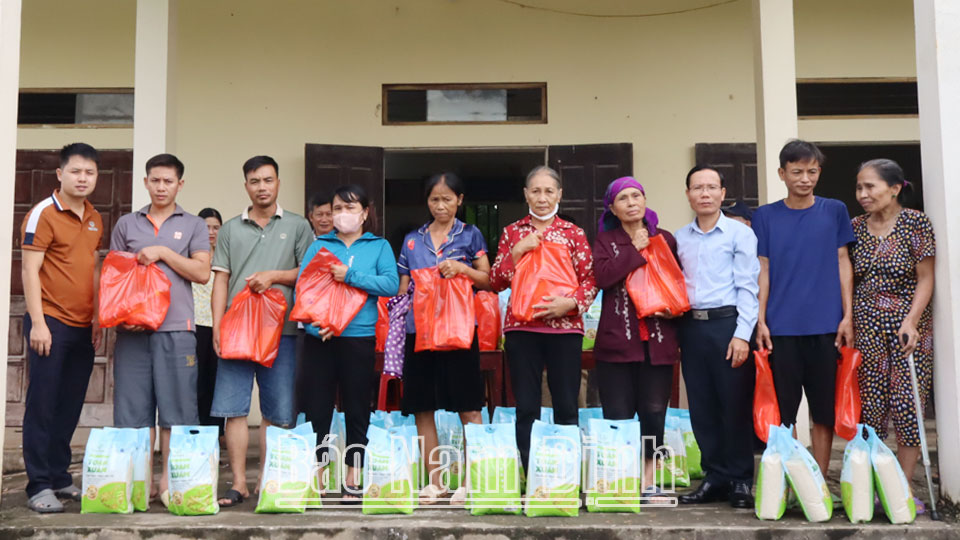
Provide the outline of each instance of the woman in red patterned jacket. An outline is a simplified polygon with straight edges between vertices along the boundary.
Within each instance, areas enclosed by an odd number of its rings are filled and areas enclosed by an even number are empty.
[[[580,286],[569,296],[546,296],[535,307],[534,321],[520,322],[512,314],[512,306],[508,306],[504,327],[506,351],[514,395],[517,403],[517,440],[524,466],[528,464],[531,428],[534,421],[540,415],[542,374],[545,366],[554,410],[554,421],[558,424],[575,425],[578,421],[577,401],[581,375],[581,355],[583,331],[582,315],[590,306],[596,293],[591,249],[583,230],[571,223],[556,216],[562,194],[561,180],[557,172],[544,165],[532,170],[527,176],[524,192],[530,215],[506,227],[501,235],[496,258],[490,274],[491,287],[495,292],[510,288],[516,265],[527,252],[535,248],[543,241],[561,244],[567,247]]]

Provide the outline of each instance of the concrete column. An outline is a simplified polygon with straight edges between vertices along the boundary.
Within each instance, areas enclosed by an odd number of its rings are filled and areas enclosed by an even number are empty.
[[[758,187],[761,205],[787,197],[786,189],[777,172],[779,165],[779,152],[785,142],[798,136],[793,0],[753,0],[754,62]],[[806,445],[811,445],[810,432],[809,409],[805,396],[801,403],[797,418],[797,437]]]
[[[170,67],[172,62],[173,30],[173,12],[175,0],[137,0],[135,55],[135,95],[133,147],[133,179],[132,208],[135,210],[151,202],[142,182],[144,163],[155,154],[171,151],[171,142],[168,118],[170,107]]]
[[[754,60],[758,188],[761,205],[786,197],[786,188],[777,175],[779,150],[787,140],[798,137],[793,0],[753,0]]]
[[[941,494],[955,502],[960,502],[960,370],[957,363],[960,358],[960,286],[954,278],[960,265],[960,215],[954,205],[960,198],[960,165],[954,152],[960,147],[960,53],[960,3],[955,0],[915,0],[914,6],[922,165],[924,188],[924,208],[933,224],[937,242],[934,298],[935,400]]]
[[[15,187],[14,181],[17,141],[17,115],[19,84],[20,38],[21,30],[21,0],[0,0],[0,177],[7,179],[0,183],[0,208],[6,208],[7,212],[0,212],[0,253],[10,253],[12,248],[13,211]],[[0,286],[0,320],[4,329],[0,334],[0,354],[3,360],[0,370],[0,390],[5,391],[7,383],[7,360],[10,295],[8,285]],[[11,259],[3,256],[0,260],[0,284],[10,284]],[[4,447],[6,399],[0,399],[0,450]],[[0,471],[4,453],[0,451]],[[2,494],[2,477],[0,477],[0,494]]]

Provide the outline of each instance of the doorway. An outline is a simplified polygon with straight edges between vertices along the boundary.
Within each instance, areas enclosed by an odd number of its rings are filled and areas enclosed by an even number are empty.
[[[605,190],[609,182],[619,177],[632,174],[633,152],[631,143],[571,145],[553,145],[545,147],[477,148],[433,148],[387,149],[380,147],[307,143],[305,147],[305,182],[304,205],[314,193],[331,193],[338,185],[357,184],[366,189],[375,218],[369,230],[391,240],[407,227],[411,230],[423,224],[428,217],[422,192],[423,180],[430,175],[447,168],[466,176],[468,205],[477,205],[475,209],[465,208],[465,222],[475,222],[484,232],[494,253],[497,242],[490,241],[498,236],[504,225],[523,216],[525,211],[521,189],[523,180],[531,168],[544,162],[559,173],[563,187],[560,213],[583,229],[589,241],[593,240]],[[387,178],[391,178],[391,201],[386,205]],[[385,218],[394,230],[383,228]],[[497,210],[492,217],[489,210]],[[390,155],[389,174],[387,160]]]
[[[861,143],[843,144],[817,143],[827,158],[815,191],[817,195],[837,199],[845,203],[851,217],[863,214],[864,210],[856,200],[856,177],[860,164],[873,159],[882,158],[893,159],[904,169],[905,178],[912,184],[913,192],[906,206],[923,211],[922,173],[920,149],[920,143],[883,143],[879,144]]]
[[[501,231],[505,226],[522,217],[527,211],[522,192],[525,177],[530,170],[546,163],[546,147],[521,147],[517,148],[447,149],[386,149],[384,155],[385,205],[389,210],[384,217],[384,235],[395,249],[399,249],[405,235],[431,219],[426,205],[425,182],[431,175],[443,172],[451,172],[463,179],[465,187],[464,203],[458,216],[462,221],[478,227],[486,240],[488,252],[495,255]]]

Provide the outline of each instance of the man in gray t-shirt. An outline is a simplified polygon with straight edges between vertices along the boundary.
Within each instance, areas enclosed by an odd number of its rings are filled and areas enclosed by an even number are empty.
[[[155,420],[159,424],[163,466],[159,490],[162,501],[167,502],[167,460],[169,452],[170,427],[174,425],[195,425],[199,423],[196,394],[197,374],[194,310],[191,282],[206,283],[210,270],[209,242],[205,222],[200,218],[186,212],[176,203],[176,195],[183,185],[183,164],[172,154],[160,154],[147,161],[144,183],[151,197],[151,204],[120,218],[112,233],[110,249],[135,253],[141,264],[156,263],[170,281],[170,306],[162,325],[154,332],[138,327],[124,326],[118,330],[114,355],[114,424],[118,427],[135,428],[150,427],[153,440]]]

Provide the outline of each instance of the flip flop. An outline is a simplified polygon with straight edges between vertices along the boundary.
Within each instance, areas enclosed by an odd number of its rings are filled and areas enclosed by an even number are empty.
[[[419,503],[423,505],[432,505],[438,502],[448,491],[445,489],[432,484],[429,484],[421,489],[419,495]]]
[[[71,484],[65,487],[55,490],[56,497],[63,499],[67,499],[76,502],[81,502],[81,490],[73,484]]]
[[[467,493],[466,486],[459,486],[452,495],[449,502],[450,505],[463,505],[466,503]]]
[[[167,508],[169,507],[169,490],[165,490],[159,494],[159,499],[166,509]]]
[[[245,497],[238,491],[234,489],[229,489],[218,501],[220,508],[230,508],[236,506],[240,504],[244,501]],[[220,501],[226,499],[225,500],[229,501],[225,503]]]
[[[665,504],[668,498],[658,486],[652,485],[644,489],[641,493],[641,497],[645,499],[647,504]],[[659,501],[655,499],[663,499]]]
[[[918,498],[914,497],[915,506],[917,515],[922,515],[926,513],[926,507],[924,502]]]
[[[357,494],[361,493],[361,489],[355,485],[346,485],[346,490],[341,498],[340,505],[357,505],[362,502],[362,498]]]
[[[44,489],[28,499],[28,507],[35,512],[43,514],[48,513],[62,513],[64,510],[63,504],[57,498],[52,489]]]

